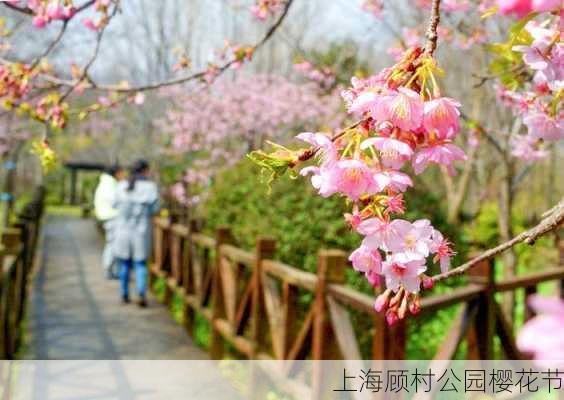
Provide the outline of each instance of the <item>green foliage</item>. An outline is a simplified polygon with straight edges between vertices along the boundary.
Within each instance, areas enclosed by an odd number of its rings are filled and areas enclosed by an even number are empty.
[[[487,46],[487,50],[495,56],[489,66],[491,72],[498,77],[503,84],[511,90],[516,90],[522,85],[525,77],[524,72],[521,67],[523,66],[522,53],[514,51],[513,47],[519,45],[530,45],[532,41],[532,37],[524,26],[537,14],[533,13],[528,17],[521,20],[516,23],[510,28],[507,42],[491,44]]]

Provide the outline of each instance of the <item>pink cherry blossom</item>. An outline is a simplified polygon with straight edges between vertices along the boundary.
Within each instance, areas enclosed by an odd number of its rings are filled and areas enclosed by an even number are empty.
[[[65,18],[64,13],[64,8],[57,2],[52,2],[50,3],[49,3],[46,9],[46,14],[49,18],[54,19],[63,19]]]
[[[349,108],[349,112],[354,113],[362,114],[365,112],[367,112],[376,106],[379,96],[375,92],[371,91],[364,91],[357,96],[352,102]]]
[[[386,286],[393,291],[397,292],[401,286],[411,293],[418,293],[420,289],[421,281],[420,275],[426,271],[425,259],[412,259],[401,253],[390,256],[388,256],[382,265],[382,272],[385,277]]]
[[[396,219],[391,224],[391,233],[387,243],[389,250],[395,253],[403,253],[407,256],[413,258],[426,258],[430,252],[431,237],[433,229],[428,220],[420,220],[413,223],[400,219]]]
[[[562,7],[562,0],[532,0],[532,9],[537,12],[545,12],[555,10],[559,7]]]
[[[333,179],[334,173],[331,171],[338,168],[333,165],[331,166],[322,166],[321,168],[313,166],[308,167],[304,168],[300,171],[300,175],[305,176],[312,174],[311,181],[313,187],[318,190],[318,193],[323,197],[328,197],[332,195],[338,191],[338,188],[335,184],[335,179]]]
[[[36,15],[38,16],[34,16],[32,20],[32,23],[34,27],[40,29],[45,27],[47,23],[47,19],[42,15]]]
[[[98,30],[98,27],[91,18],[83,18],[81,21],[84,26],[91,30],[96,31]]]
[[[384,167],[398,169],[402,167],[404,163],[412,157],[413,153],[413,149],[407,144],[401,141],[395,139],[384,137],[375,137],[363,141],[361,145],[361,149],[366,150],[369,146],[373,146],[380,151],[381,160]]]
[[[372,115],[375,120],[380,122],[389,121],[395,126],[406,131],[415,130],[421,126],[423,114],[423,103],[419,94],[410,89],[401,86],[399,89],[381,97],[377,103],[377,106],[371,110]]]
[[[361,234],[366,236],[362,244],[374,250],[380,248],[383,250],[387,250],[387,243],[392,230],[390,223],[379,218],[369,218],[361,223],[356,230]]]
[[[498,4],[499,10],[502,14],[513,14],[520,18],[524,17],[532,11],[532,7],[531,0],[498,0]]]
[[[459,132],[459,123],[460,113],[458,109],[460,104],[452,99],[444,97],[441,97],[424,103],[423,127],[429,132],[436,132],[439,139],[450,139]]]
[[[454,175],[455,171],[452,165],[453,162],[459,160],[464,161],[468,158],[461,149],[452,143],[437,143],[439,144],[432,145],[419,151],[413,158],[412,163],[413,168],[416,174],[421,174],[430,162],[440,164],[446,166],[451,174]]]
[[[331,179],[338,191],[346,195],[353,200],[358,200],[362,195],[369,194],[374,194],[379,191],[371,171],[365,163],[359,160],[352,159],[350,160],[342,160],[337,163],[335,168],[331,168]]]
[[[541,138],[550,141],[556,141],[564,138],[564,116],[557,118],[552,117],[543,112],[531,112],[524,117],[523,122],[528,128],[529,135],[535,138]]]
[[[370,271],[377,274],[381,274],[381,265],[382,259],[379,251],[371,249],[365,246],[361,246],[353,252],[352,252],[349,258],[355,270],[366,273]]]
[[[511,139],[510,143],[511,147],[511,153],[513,156],[528,162],[535,161],[544,158],[548,157],[548,153],[545,149],[539,148],[539,140],[529,135],[514,135]]]
[[[390,190],[394,192],[405,192],[407,188],[413,186],[413,183],[411,179],[407,174],[394,170],[386,170],[378,172],[374,175],[375,181],[380,190]]]
[[[526,323],[519,333],[517,339],[517,345],[521,351],[532,354],[536,363],[540,366],[545,367],[564,367],[564,301],[557,299],[553,299],[543,298],[539,296],[531,296],[529,299],[529,304],[539,315],[535,317]]]
[[[320,156],[323,164],[330,164],[336,162],[338,153],[335,145],[333,141],[326,135],[322,133],[303,132],[297,135],[296,138],[303,141],[308,143],[316,147],[320,148]]]
[[[451,258],[454,254],[451,248],[449,243],[437,229],[433,229],[431,237],[430,249],[431,253],[436,254],[435,258],[439,260],[440,269],[442,273],[446,273],[450,266],[450,262]]]

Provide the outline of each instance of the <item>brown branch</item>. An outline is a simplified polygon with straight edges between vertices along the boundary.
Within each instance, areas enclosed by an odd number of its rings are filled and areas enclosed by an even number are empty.
[[[8,8],[12,10],[29,16],[34,16],[33,12],[30,8],[26,7],[19,7],[7,2],[2,2],[3,5]],[[73,16],[79,13],[92,6],[95,2],[95,0],[90,0],[84,4],[76,9],[74,14]]]
[[[98,85],[92,82],[88,89],[95,90],[103,90],[112,91],[118,93],[127,93],[148,91],[184,83],[194,80],[204,78],[207,71],[205,70],[190,75],[162,82],[129,88],[118,85]],[[279,17],[260,40],[251,48],[255,51],[268,42],[284,21],[294,0],[287,0],[285,7]],[[73,87],[77,84],[76,82],[57,78],[52,76],[42,75],[42,78],[53,84],[61,86],[69,86]],[[217,69],[216,77],[217,76],[229,69],[238,60],[232,59]]]
[[[434,282],[439,282],[454,276],[462,275],[463,274],[481,262],[490,259],[499,254],[511,248],[520,243],[525,243],[531,245],[539,238],[550,232],[554,231],[560,227],[564,222],[564,198],[554,207],[543,214],[543,218],[539,224],[532,228],[516,236],[512,239],[484,252],[480,255],[461,265],[447,272],[437,275],[432,278]]]
[[[303,162],[308,160],[315,156],[320,149],[320,147],[309,147],[311,148],[302,149],[298,155],[298,162]],[[346,134],[350,130],[354,129],[360,125],[364,120],[360,120],[345,128],[331,137],[330,140],[334,142]],[[294,166],[298,164],[296,163]]]
[[[441,0],[433,0],[431,7],[431,14],[429,19],[428,26],[426,33],[426,37],[427,41],[425,47],[425,53],[431,57],[435,51],[437,46],[438,36],[437,30],[440,22],[440,4]]]

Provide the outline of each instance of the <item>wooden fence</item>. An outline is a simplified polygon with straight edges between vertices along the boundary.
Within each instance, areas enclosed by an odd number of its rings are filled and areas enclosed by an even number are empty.
[[[28,292],[28,283],[39,234],[41,217],[43,213],[44,199],[45,194],[44,189],[40,187],[34,192],[32,200],[24,208],[13,225],[3,230],[1,234],[0,263],[0,315],[0,355],[2,359],[13,359],[22,338],[22,322],[24,317]]]
[[[209,352],[213,359],[222,359],[226,343],[244,358],[264,360],[289,360],[287,373],[292,370],[292,360],[381,359],[404,359],[406,355],[407,328],[405,321],[388,328],[382,315],[373,311],[374,296],[367,295],[345,286],[345,269],[349,268],[345,252],[337,250],[323,250],[319,252],[317,273],[310,273],[271,259],[275,249],[275,240],[259,237],[254,253],[237,248],[229,228],[219,228],[213,238],[201,233],[194,221],[189,226],[173,224],[166,218],[156,218],[154,224],[154,246],[150,274],[151,279],[158,277],[166,280],[165,302],[169,303],[174,292],[183,298],[184,323],[188,333],[193,334],[195,314],[199,314],[209,322],[211,329]],[[494,337],[498,336],[505,356],[509,359],[525,358],[516,348],[511,323],[496,300],[495,294],[523,289],[527,295],[533,294],[540,283],[553,280],[564,282],[564,240],[557,243],[560,250],[560,265],[537,272],[498,281],[494,280],[492,262],[484,262],[471,271],[468,284],[446,294],[426,296],[422,299],[420,316],[459,304],[462,305],[435,356],[437,360],[452,359],[463,340],[467,347],[466,359],[494,359]],[[357,321],[368,321],[370,355],[365,353],[366,337],[361,347]],[[312,379],[313,398],[323,398],[322,374],[318,372]],[[299,297],[309,292],[311,299],[305,308]],[[526,310],[526,319],[533,316],[532,310]]]

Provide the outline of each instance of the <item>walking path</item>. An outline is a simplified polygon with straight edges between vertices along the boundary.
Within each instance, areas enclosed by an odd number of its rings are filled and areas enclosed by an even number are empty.
[[[143,310],[135,304],[121,305],[117,280],[109,281],[104,277],[100,263],[102,240],[92,220],[48,215],[43,231],[42,261],[36,275],[32,291],[30,309],[30,336],[25,358],[34,359],[208,359],[207,353],[195,346],[179,324],[175,323],[165,307],[149,295],[149,307]]]
[[[165,307],[149,296],[149,308],[143,309],[134,304],[122,305],[118,292],[118,281],[105,280],[100,262],[102,240],[92,220],[50,215],[46,219],[43,230],[40,261],[35,275],[29,308],[29,334],[26,339],[25,360],[14,364],[16,380],[9,390],[15,400],[86,399],[155,400],[165,399],[240,400],[240,396],[221,374],[216,362],[208,359],[207,353],[196,347],[181,326],[175,323]]]

